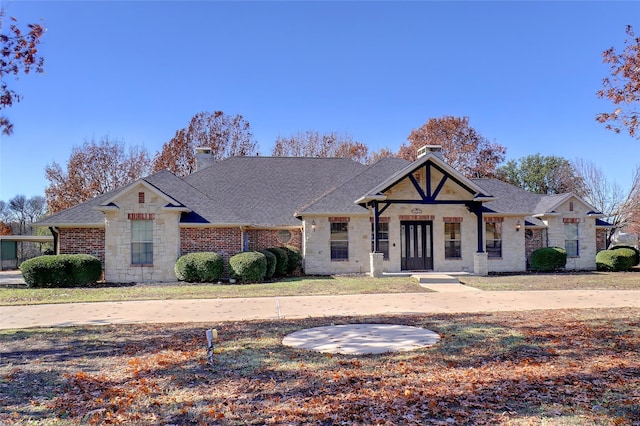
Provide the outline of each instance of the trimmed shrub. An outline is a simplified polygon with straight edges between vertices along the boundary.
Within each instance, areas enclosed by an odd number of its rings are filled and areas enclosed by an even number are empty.
[[[20,269],[23,275],[24,280],[30,287],[39,288],[72,287],[77,286],[82,286],[94,283],[101,279],[102,271],[102,266],[100,260],[94,256],[83,254],[65,254],[61,255],[46,255],[37,257],[27,260],[20,265]]]
[[[274,276],[278,277],[285,276],[287,272],[288,264],[288,256],[287,252],[284,248],[278,247],[274,247],[265,249],[271,252],[276,256],[276,267],[275,271]]]
[[[598,270],[603,271],[623,271],[630,270],[636,263],[636,258],[637,254],[633,248],[616,248],[611,250],[604,250],[597,253],[596,258],[596,265]]]
[[[174,269],[177,278],[182,281],[191,282],[217,282],[221,277],[223,273],[224,265],[223,257],[219,254],[214,252],[199,252],[186,254],[180,257],[176,262]]]
[[[611,250],[615,250],[624,248],[632,250],[635,254],[634,259],[634,265],[639,265],[640,263],[640,250],[639,250],[632,246],[619,245],[608,249]]]
[[[244,252],[236,254],[230,258],[229,262],[231,277],[236,279],[243,283],[253,283],[263,281],[267,270],[267,260],[265,255],[259,252],[252,251],[254,252]]]
[[[259,252],[266,256],[267,263],[267,267],[265,275],[265,279],[271,279],[275,273],[277,260],[276,256],[271,251],[265,250],[263,250]]]
[[[287,274],[292,275],[301,265],[302,256],[300,250],[293,246],[288,245],[283,248],[287,251],[288,258],[287,269]]]
[[[72,271],[73,279],[76,285],[81,286],[94,283],[101,279],[102,275],[102,265],[99,259],[94,256],[86,254],[78,254],[76,255],[71,255]]]
[[[535,250],[531,255],[530,264],[532,270],[540,272],[548,272],[561,269],[565,267],[567,258],[567,253],[565,249],[558,247],[548,247]]]

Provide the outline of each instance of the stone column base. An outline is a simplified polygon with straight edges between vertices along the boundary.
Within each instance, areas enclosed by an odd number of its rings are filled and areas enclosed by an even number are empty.
[[[383,265],[384,253],[370,253],[370,276],[375,277],[381,277],[383,274]]]
[[[488,275],[488,254],[485,252],[480,253],[478,252],[474,254],[474,274],[482,276]]]

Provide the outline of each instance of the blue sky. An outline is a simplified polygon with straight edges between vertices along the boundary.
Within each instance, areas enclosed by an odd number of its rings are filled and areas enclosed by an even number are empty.
[[[17,194],[42,195],[47,184],[43,168],[55,161],[65,167],[73,146],[105,135],[147,148],[152,155],[199,111],[221,110],[230,115],[241,114],[249,122],[263,154],[269,154],[276,138],[307,130],[346,133],[375,150],[386,147],[395,152],[411,131],[435,116],[469,116],[471,125],[487,138],[507,147],[507,160],[537,153],[591,161],[627,190],[635,167],[640,164],[640,141],[608,131],[593,118],[611,107],[594,95],[609,70],[600,57],[603,50],[623,44],[626,25],[631,24],[640,32],[640,2],[284,2],[16,1],[1,1],[8,15],[17,17],[22,24],[43,20],[47,29],[40,52],[45,56],[45,74],[24,76],[9,85],[25,97],[20,104],[2,111],[15,125],[14,134],[0,140],[0,200],[6,201]]]

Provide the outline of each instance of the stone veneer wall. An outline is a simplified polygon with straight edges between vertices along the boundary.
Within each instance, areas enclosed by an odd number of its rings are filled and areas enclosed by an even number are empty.
[[[105,280],[109,282],[168,282],[176,280],[174,269],[175,263],[179,255],[180,244],[178,226],[180,211],[165,208],[167,203],[166,199],[151,191],[142,184],[131,189],[113,202],[120,208],[105,211]],[[133,220],[151,220],[153,224],[153,265],[131,265],[131,229]]]
[[[279,237],[279,235],[282,230],[264,229],[253,229],[245,231],[248,235],[249,243],[249,250],[256,250],[256,251],[272,247],[280,247],[285,245],[289,245],[295,247],[300,250],[302,249],[302,233],[301,229],[289,229],[290,235],[290,240],[285,240]]]
[[[59,254],[88,254],[99,258],[104,268],[105,260],[105,228],[59,228]]]

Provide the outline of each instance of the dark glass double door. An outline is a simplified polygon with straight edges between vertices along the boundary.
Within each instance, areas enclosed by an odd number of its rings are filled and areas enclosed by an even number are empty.
[[[432,225],[432,221],[401,221],[401,270],[433,270],[433,262]]]

